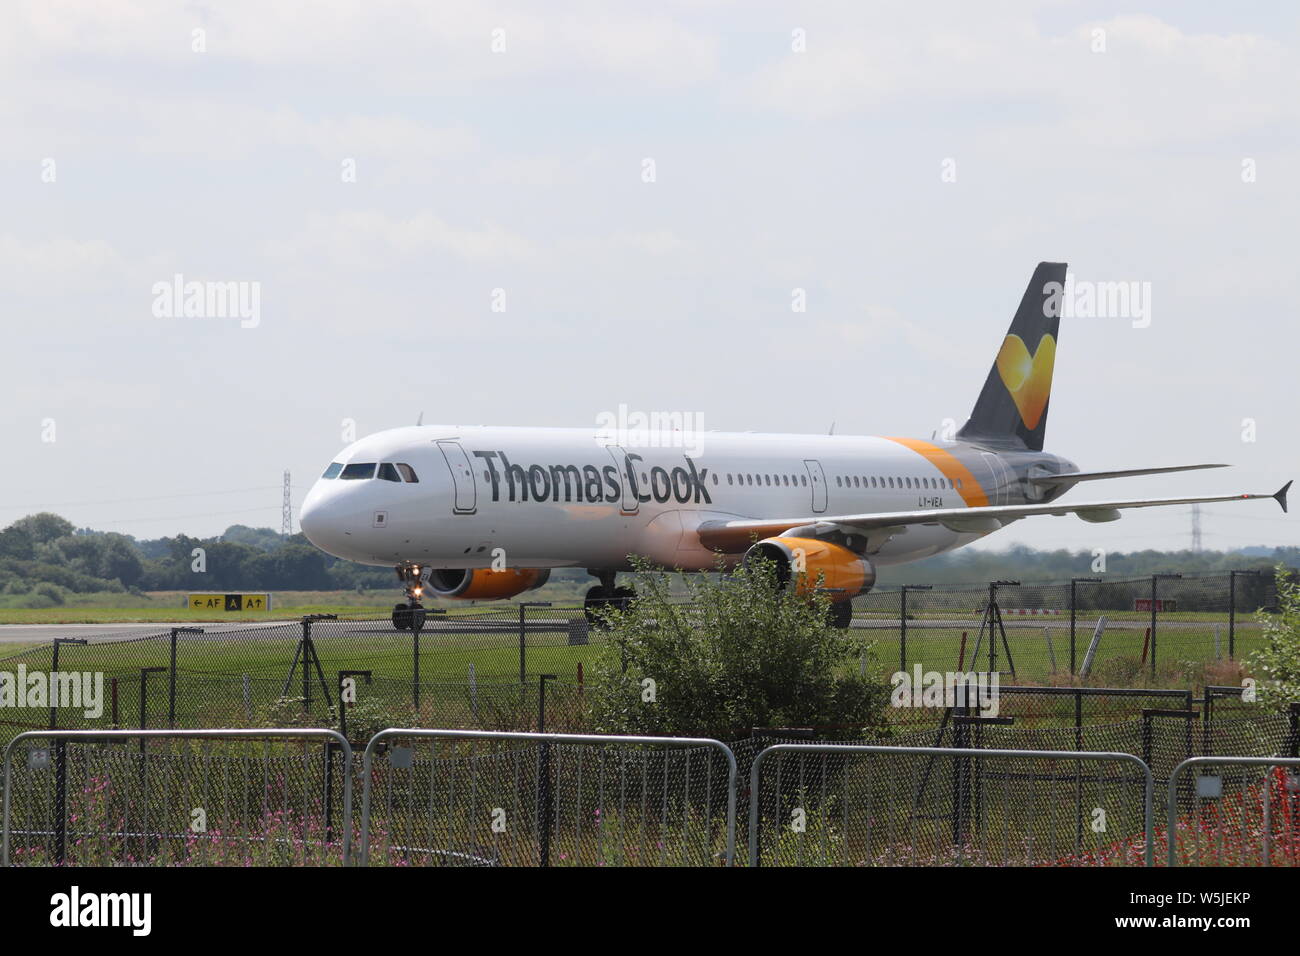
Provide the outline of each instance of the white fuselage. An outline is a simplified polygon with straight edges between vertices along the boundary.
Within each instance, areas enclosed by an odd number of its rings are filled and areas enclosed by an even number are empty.
[[[700,546],[692,529],[705,520],[792,517],[959,507],[977,503],[1002,504],[1013,494],[1009,473],[988,455],[973,458],[960,489],[947,468],[909,444],[892,438],[733,433],[668,433],[620,438],[590,429],[436,426],[403,427],[368,436],[341,451],[325,476],[314,484],[302,506],[300,524],[309,540],[332,555],[366,564],[395,566],[407,563],[447,569],[485,568],[502,562],[511,567],[628,569],[630,554],[667,566],[704,571],[716,567],[720,556]],[[954,532],[938,524],[913,526],[870,556],[878,566],[913,561],[964,545],[982,534]],[[732,564],[739,555],[722,556]]]

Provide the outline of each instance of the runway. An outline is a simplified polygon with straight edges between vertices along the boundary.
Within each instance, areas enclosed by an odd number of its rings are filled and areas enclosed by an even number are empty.
[[[150,622],[83,624],[18,624],[0,625],[0,644],[37,644],[50,642],[57,638],[85,639],[94,642],[164,633],[175,627],[198,627],[210,632],[226,634],[232,631],[261,629],[298,625],[298,619],[290,618],[283,621],[177,622]],[[422,633],[519,633],[518,619],[504,617],[495,619],[443,617],[432,615],[427,618]],[[342,629],[354,633],[392,635],[397,632],[390,625],[381,621],[327,621],[322,624],[335,633]],[[1034,629],[1069,630],[1068,617],[1010,618],[1004,621],[1008,630]],[[909,631],[920,632],[930,629],[978,629],[979,623],[977,619],[915,619],[908,622]],[[553,618],[526,621],[525,628],[528,632],[567,633],[569,618]],[[852,624],[852,630],[879,630],[898,632],[898,619],[858,618]],[[1142,629],[1146,622],[1124,621],[1109,621],[1107,631]],[[1096,622],[1081,615],[1076,624],[1077,631],[1090,633]]]

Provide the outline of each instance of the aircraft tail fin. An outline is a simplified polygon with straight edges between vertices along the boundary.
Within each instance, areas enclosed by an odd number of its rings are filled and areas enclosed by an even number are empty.
[[[1025,448],[1036,451],[1042,450],[1059,328],[1059,320],[1067,267],[1065,263],[1040,262],[1034,271],[969,419],[957,434],[960,439],[993,446]]]

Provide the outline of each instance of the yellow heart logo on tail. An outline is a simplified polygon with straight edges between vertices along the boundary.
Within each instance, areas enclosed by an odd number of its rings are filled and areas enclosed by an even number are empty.
[[[1008,334],[995,360],[999,375],[1013,400],[1026,427],[1033,430],[1041,419],[1049,398],[1055,355],[1055,341],[1050,334],[1043,335],[1038,344],[1037,351],[1031,356],[1023,340],[1018,335]]]

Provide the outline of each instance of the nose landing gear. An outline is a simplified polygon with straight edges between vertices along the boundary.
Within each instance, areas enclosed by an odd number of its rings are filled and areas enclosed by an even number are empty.
[[[407,600],[405,604],[396,604],[392,613],[392,623],[397,630],[423,629],[426,613],[420,601],[423,590],[421,578],[422,570],[419,565],[402,565],[395,569],[399,580],[402,582]]]

